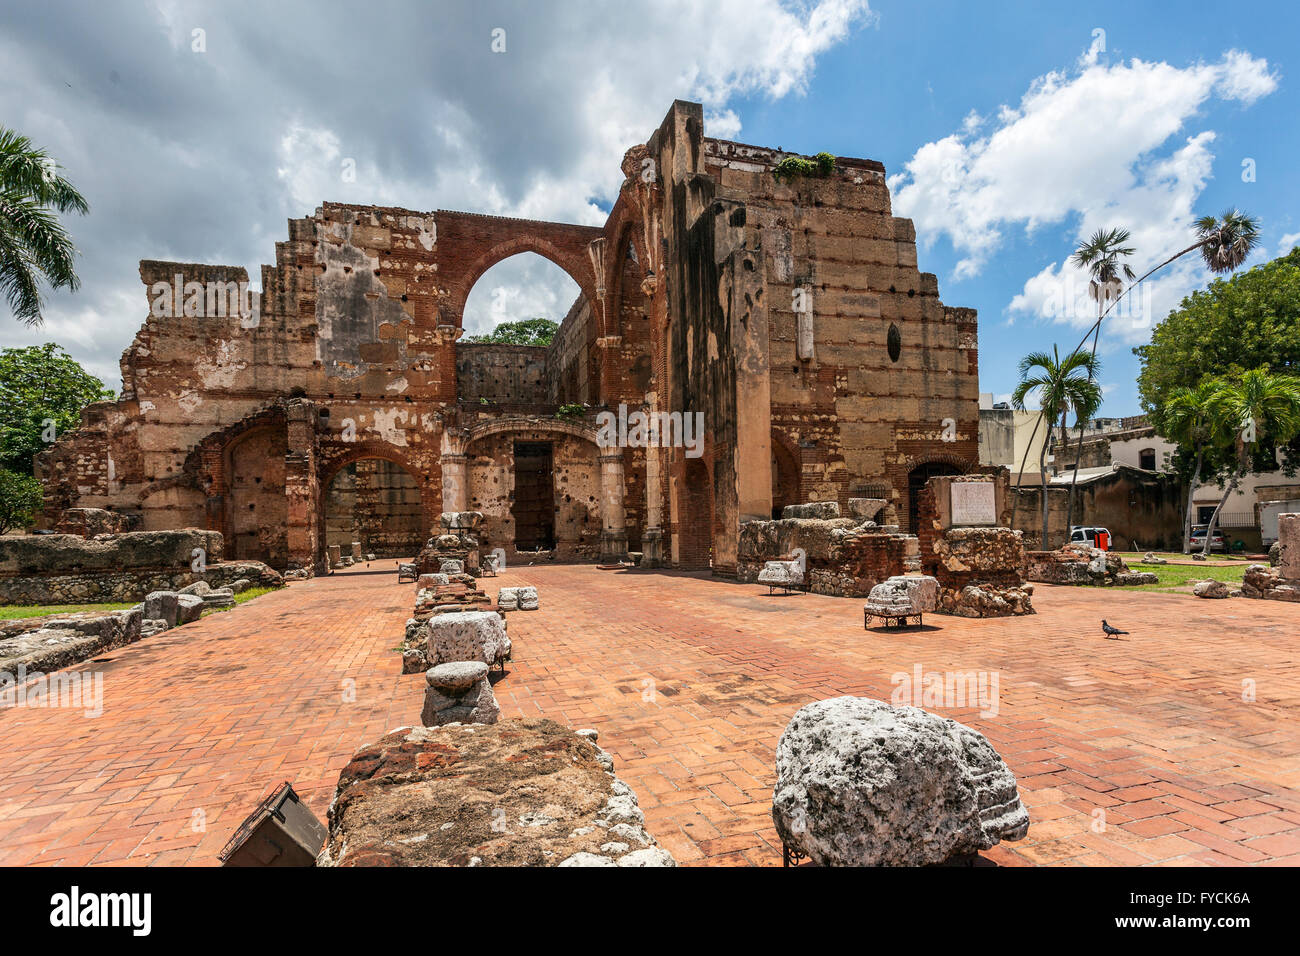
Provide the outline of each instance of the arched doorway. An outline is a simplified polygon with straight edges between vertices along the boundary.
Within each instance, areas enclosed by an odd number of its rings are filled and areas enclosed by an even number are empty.
[[[711,558],[713,519],[713,493],[709,470],[701,458],[686,458],[679,500],[681,509],[678,522],[678,566],[687,570],[703,570],[711,567]]]
[[[352,542],[360,542],[364,553],[373,553],[380,558],[408,557],[418,554],[429,532],[424,523],[420,489],[415,477],[399,464],[382,458],[367,457],[350,462],[335,473],[324,493],[324,546],[338,545],[345,554],[350,553]]]
[[[801,503],[801,472],[798,462],[784,442],[780,441],[774,432],[771,443],[772,457],[772,519],[779,519],[785,506]]]
[[[929,478],[937,476],[944,476],[965,474],[966,469],[958,465],[944,461],[932,461],[919,464],[908,473],[908,524],[905,531],[911,534],[917,534],[919,511],[919,496]]]
[[[228,559],[261,561],[274,568],[286,568],[288,559],[287,527],[288,511],[285,493],[287,436],[284,426],[255,428],[245,433],[225,450],[225,472],[227,476],[226,555]]]

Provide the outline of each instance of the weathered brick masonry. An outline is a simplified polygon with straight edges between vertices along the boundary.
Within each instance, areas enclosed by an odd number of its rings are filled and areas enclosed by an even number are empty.
[[[896,505],[903,531],[913,530],[918,492],[930,475],[963,473],[977,462],[978,389],[975,312],[942,305],[935,276],[918,271],[913,223],[892,215],[884,168],[871,160],[839,158],[831,174],[777,181],[780,151],[705,138],[700,105],[678,101],[649,140],[624,156],[625,182],[604,226],[594,227],[448,212],[325,203],[310,217],[294,220],[262,276],[258,314],[242,317],[213,286],[248,279],[239,267],[148,261],[139,266],[151,311],[122,360],[122,398],[87,408],[81,427],[38,457],[49,524],[71,507],[101,507],[137,517],[144,530],[193,526],[223,532],[230,558],[256,558],[279,568],[317,568],[330,544],[357,533],[384,550],[405,548],[416,524],[427,534],[441,511],[482,510],[485,546],[551,548],[557,558],[612,558],[640,550],[648,563],[736,572],[739,524],[798,501],[882,497]],[[582,292],[549,349],[461,344],[465,298],[488,267],[518,252],[537,252],[568,272]],[[623,404],[632,412],[704,414],[701,456],[683,447],[600,447],[596,413]],[[339,509],[349,500],[366,514],[344,520]]]

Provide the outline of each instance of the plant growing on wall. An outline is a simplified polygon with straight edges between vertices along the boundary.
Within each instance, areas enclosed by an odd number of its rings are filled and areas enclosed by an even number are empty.
[[[773,169],[773,176],[779,182],[786,181],[791,182],[799,178],[827,178],[835,168],[835,156],[827,152],[821,152],[811,159],[794,156],[784,157]]]
[[[566,420],[579,420],[585,417],[586,411],[586,405],[579,403],[567,403],[560,406],[555,417]]]

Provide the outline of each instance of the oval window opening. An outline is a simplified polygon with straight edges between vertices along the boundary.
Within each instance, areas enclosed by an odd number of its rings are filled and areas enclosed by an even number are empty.
[[[888,331],[887,340],[887,348],[889,357],[892,362],[898,362],[901,352],[901,334],[896,324],[891,324]]]

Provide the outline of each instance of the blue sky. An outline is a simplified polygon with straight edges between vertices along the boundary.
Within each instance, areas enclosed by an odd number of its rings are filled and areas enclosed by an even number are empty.
[[[324,200],[466,210],[586,223],[600,223],[619,186],[621,153],[650,134],[675,96],[705,103],[707,133],[811,154],[820,150],[881,160],[888,168],[896,213],[916,220],[921,268],[938,275],[942,299],[980,312],[981,389],[1003,398],[1015,386],[1017,361],[1026,351],[1077,344],[1092,310],[1064,262],[1080,237],[1100,225],[1132,228],[1138,272],[1188,241],[1191,218],[1237,205],[1262,219],[1263,262],[1300,237],[1296,162],[1300,144],[1292,77],[1300,27],[1296,4],[1094,4],[902,2],[898,0],[594,0],[590,3],[429,3],[377,0],[363,19],[349,2],[229,0],[225,3],[52,0],[0,9],[0,118],[50,150],[91,202],[92,215],[68,222],[80,250],[81,292],[50,295],[44,330],[23,330],[0,308],[0,347],[55,340],[116,388],[118,359],[146,315],[135,263],[145,257],[246,265],[254,278],[286,233],[285,219],[307,215]],[[1108,322],[1101,344],[1106,416],[1137,413],[1133,346],[1147,340],[1150,326],[1206,277],[1190,259],[1152,283],[1135,310]],[[474,290],[465,320],[472,332],[503,318],[565,313],[573,293],[571,280],[542,260],[520,256],[492,269]],[[506,52],[488,49],[495,29],[505,30]],[[1242,160],[1254,160],[1254,182],[1242,182]]]

